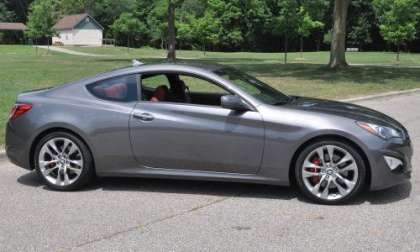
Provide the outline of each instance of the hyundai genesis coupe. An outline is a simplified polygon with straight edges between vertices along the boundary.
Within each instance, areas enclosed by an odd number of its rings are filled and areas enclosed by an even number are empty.
[[[316,202],[326,204],[335,204],[348,201],[363,190],[378,190],[390,187],[409,180],[411,172],[412,145],[407,130],[397,121],[379,112],[361,106],[340,102],[286,95],[255,78],[231,67],[193,62],[143,64],[114,71],[47,89],[25,92],[18,95],[16,103],[12,108],[6,131],[6,149],[9,159],[16,165],[36,172],[48,187],[58,190],[76,190],[86,185],[96,176],[145,177],[245,182],[280,185],[297,185],[304,195]]]

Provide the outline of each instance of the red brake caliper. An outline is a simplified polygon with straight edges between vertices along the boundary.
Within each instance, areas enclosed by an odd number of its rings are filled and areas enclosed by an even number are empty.
[[[309,178],[311,182],[315,185],[318,184],[321,178],[320,176],[313,176]],[[321,164],[321,160],[319,158],[315,158],[312,162],[314,164],[318,166],[322,165]],[[315,172],[319,173],[320,171],[320,169],[318,168],[309,168],[307,169],[311,172]]]

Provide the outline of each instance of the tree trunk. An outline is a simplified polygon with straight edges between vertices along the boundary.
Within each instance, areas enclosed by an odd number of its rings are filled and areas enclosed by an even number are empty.
[[[174,4],[172,0],[169,0],[168,11],[168,48],[167,59],[170,60],[175,61],[176,57],[176,50],[175,52],[176,44],[175,24],[175,8]]]
[[[129,51],[130,45],[130,37],[128,34],[127,39],[127,51]]]
[[[285,33],[284,42],[284,64],[287,64],[287,60],[288,44],[288,38],[287,33]]]
[[[397,53],[396,58],[398,64],[400,61],[400,44],[398,44],[397,47]]]
[[[348,8],[351,0],[335,0],[334,10],[333,15],[333,32],[332,36],[330,58],[329,67],[333,68],[337,68],[344,67],[348,66],[345,56],[346,38],[346,23]]]
[[[321,40],[319,37],[316,41],[316,49],[317,53],[319,50],[320,52]]]
[[[36,55],[38,55],[38,46],[37,43],[38,45],[37,40],[36,38],[34,39],[35,41]]]
[[[303,53],[303,48],[304,40],[302,36],[300,38],[300,50],[301,58],[303,59],[304,58]]]

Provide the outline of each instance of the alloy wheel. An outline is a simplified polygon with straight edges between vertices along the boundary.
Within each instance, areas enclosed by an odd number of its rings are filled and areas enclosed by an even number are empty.
[[[38,158],[38,163],[42,176],[51,183],[57,186],[67,186],[74,183],[81,175],[83,168],[83,156],[81,151],[75,142],[67,138],[61,137],[57,137],[49,140],[43,144],[40,150]]]
[[[305,186],[312,195],[324,200],[339,200],[352,192],[356,186],[359,177],[357,164],[355,158],[345,149],[335,145],[322,145],[310,152],[305,159],[302,166],[302,178]]]

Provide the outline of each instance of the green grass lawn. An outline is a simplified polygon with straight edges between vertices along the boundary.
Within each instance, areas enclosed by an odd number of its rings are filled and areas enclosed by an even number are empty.
[[[332,70],[325,67],[329,56],[329,52],[305,52],[302,60],[300,53],[289,53],[290,64],[282,64],[283,54],[279,53],[232,53],[210,52],[205,55],[201,52],[195,51],[177,51],[180,58],[197,59],[234,66],[256,76],[276,88],[288,94],[336,99],[340,99],[383,92],[408,89],[420,87],[420,68],[412,68],[408,66],[420,66],[420,54],[402,54],[400,65],[393,67],[367,66],[354,66],[345,70]],[[138,58],[146,62],[156,61],[165,56],[165,51],[147,48],[129,50],[117,47],[101,48],[71,47],[70,49],[84,52],[109,55],[105,57],[88,57],[76,56],[53,52],[39,49],[38,56],[34,48],[25,46],[10,46],[2,45],[0,51],[0,146],[4,144],[4,130],[10,109],[15,100],[17,94],[21,91],[56,85],[120,67],[130,65],[131,59]],[[359,53],[347,53],[348,61],[353,64],[383,64],[390,65],[395,64],[395,53],[359,52]]]

